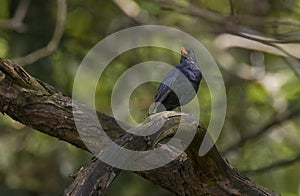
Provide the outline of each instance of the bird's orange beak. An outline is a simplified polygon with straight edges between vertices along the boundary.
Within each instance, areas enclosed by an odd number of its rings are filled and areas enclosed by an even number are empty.
[[[185,48],[181,48],[181,53],[184,54],[188,54],[188,53]]]

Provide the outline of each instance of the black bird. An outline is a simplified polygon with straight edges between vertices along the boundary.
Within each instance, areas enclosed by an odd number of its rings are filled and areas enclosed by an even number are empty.
[[[186,48],[181,48],[181,56],[180,63],[174,68],[169,71],[158,88],[157,93],[154,100],[155,104],[154,108],[150,109],[150,114],[159,112],[167,110],[169,111],[174,109],[179,106],[184,105],[191,101],[195,96],[198,90],[200,82],[202,78],[202,74],[196,60],[193,50]]]

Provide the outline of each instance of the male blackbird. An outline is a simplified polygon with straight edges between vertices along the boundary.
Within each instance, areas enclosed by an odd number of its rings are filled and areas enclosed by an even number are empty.
[[[184,105],[191,101],[195,96],[198,90],[199,86],[202,76],[199,66],[197,65],[196,58],[192,49],[186,48],[181,48],[181,56],[180,63],[174,68],[169,71],[163,80],[158,89],[155,98],[155,105],[150,112],[150,114],[159,112],[167,110],[172,110],[181,105]]]

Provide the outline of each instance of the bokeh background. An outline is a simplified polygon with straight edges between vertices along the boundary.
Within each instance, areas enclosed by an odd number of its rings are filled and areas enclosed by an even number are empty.
[[[214,57],[223,75],[227,93],[227,112],[224,127],[217,143],[218,149],[229,162],[256,182],[285,196],[299,195],[300,189],[300,82],[300,65],[298,60],[300,56],[300,1],[296,0],[178,0],[156,1],[140,0],[118,0],[110,1],[88,0],[84,1],[74,0],[66,1],[68,11],[64,14],[63,8],[64,0],[0,0],[0,57],[12,59],[21,64],[32,75],[50,84],[66,95],[71,96],[73,80],[78,66],[88,51],[97,43],[110,34],[132,26],[148,24],[158,24],[177,28],[200,40],[209,50]],[[72,180],[68,175],[90,162],[92,156],[68,144],[29,128],[11,119],[5,115],[0,115],[0,195],[60,195]],[[110,97],[115,81],[129,67],[145,61],[160,61],[175,65],[179,62],[179,54],[160,48],[147,47],[131,50],[114,59],[99,80],[96,103],[97,110],[111,115]],[[107,195],[137,196],[172,195],[171,193],[130,172],[123,172],[113,183]],[[152,103],[158,83],[145,83],[136,89],[130,98],[130,110],[135,120],[139,122],[147,115],[148,107]],[[198,94],[201,111],[200,121],[207,127],[210,117],[210,95],[205,82],[203,80]]]

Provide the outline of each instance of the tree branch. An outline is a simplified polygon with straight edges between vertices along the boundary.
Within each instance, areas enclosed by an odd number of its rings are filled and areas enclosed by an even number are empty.
[[[283,53],[283,54],[287,56],[285,56],[283,57],[287,64],[297,77],[300,79],[300,73],[297,69],[300,67],[299,62],[296,57],[290,54],[282,48],[274,43],[273,42],[272,40],[266,40],[262,39],[252,36],[239,32],[229,31],[227,32],[247,39],[261,43],[265,45],[271,46],[272,47]]]
[[[201,143],[207,131],[202,127],[198,127],[197,133],[188,149],[175,160],[168,164],[158,169],[148,171],[136,172],[138,174],[179,195],[202,195],[208,193],[212,195],[276,195],[261,186],[255,184],[232,167],[225,161],[221,158],[215,146],[203,157],[198,156],[198,151]],[[79,175],[68,189],[66,190],[65,195],[82,195],[83,191],[87,195],[102,195],[112,181],[121,170],[113,168],[99,161],[95,161],[89,166],[79,171]],[[166,112],[168,113],[158,114],[150,121],[146,119],[147,123],[155,124],[167,115],[169,120],[167,126],[158,131],[160,135],[166,132],[172,135],[179,124],[180,117],[186,125],[185,131],[189,131],[190,128],[194,123],[188,121],[195,120],[186,114],[182,116],[178,115],[174,116],[175,112]],[[162,138],[156,136],[149,138],[151,148],[145,142],[141,137],[125,136],[117,140],[117,144],[125,138],[127,142],[122,146],[135,150],[148,150],[156,146],[152,145],[159,142]],[[169,154],[176,153],[176,150],[170,146],[165,147]],[[138,125],[139,129],[147,129],[148,125]],[[92,189],[90,184],[95,185]]]
[[[13,60],[16,62],[23,65],[31,64],[40,59],[48,56],[57,49],[64,32],[66,19],[67,11],[67,4],[66,0],[57,0],[57,15],[55,27],[54,32],[51,39],[45,47],[41,48],[30,53],[22,57],[19,57]]]
[[[75,102],[72,106],[72,100],[58,92],[51,86],[36,79],[27,74],[24,69],[8,60],[0,59],[0,111],[8,115],[14,119],[49,135],[71,143],[84,150],[88,150],[77,132],[72,113],[76,112],[81,114],[80,119],[75,119],[85,122],[86,130],[83,134],[89,137],[88,145],[98,152],[102,150],[100,157],[104,156],[107,149],[102,147],[106,143],[106,139],[100,134],[96,124],[89,120],[94,111],[82,104]],[[160,168],[148,171],[136,172],[145,178],[179,195],[202,195],[206,194],[217,195],[276,195],[275,193],[256,184],[232,167],[220,156],[215,146],[204,156],[198,156],[198,150],[206,132],[203,127],[197,126],[197,133],[188,149],[183,153],[174,161]],[[101,122],[104,132],[120,145],[127,148],[144,151],[157,147],[163,140],[172,136],[180,125],[185,134],[199,123],[192,123],[196,120],[189,115],[176,112],[168,112],[151,115],[133,129],[140,131],[146,131],[159,122],[164,122],[163,128],[147,138],[124,133],[117,124],[116,120],[102,113],[98,112],[98,117]],[[102,195],[110,184],[120,171],[99,161],[95,161],[89,166],[77,173],[77,177],[65,194],[80,195]],[[165,146],[167,153],[171,155],[179,151],[171,146]]]
[[[0,62],[0,97],[0,111],[7,114],[12,118],[22,123],[49,135],[68,142],[82,149],[87,150],[78,133],[73,118],[73,112],[84,113],[84,111],[91,111],[88,107],[74,101],[71,98],[64,96],[49,85],[38,80],[30,76],[24,69],[8,60],[1,59]],[[103,121],[103,127],[107,134],[113,139],[119,136],[123,131],[118,125],[114,118],[108,116],[99,112],[97,114],[100,120]],[[91,112],[83,115],[81,120],[89,122]],[[96,149],[102,145],[97,139],[91,139],[91,141],[96,140],[94,144]],[[95,130],[96,125],[92,124],[89,124],[91,130]],[[97,138],[99,134],[95,134],[94,137]]]
[[[21,0],[18,5],[13,17],[11,19],[5,20],[0,20],[0,27],[1,29],[5,29],[14,30],[18,32],[23,32],[26,30],[26,26],[23,22],[24,19],[27,13],[29,5],[30,5],[30,0]]]
[[[229,29],[233,27],[237,27],[239,29],[247,27],[251,32],[257,31],[250,28],[253,27],[266,27],[270,26],[274,27],[285,26],[289,26],[299,28],[300,24],[298,21],[287,21],[270,19],[266,19],[261,17],[251,16],[236,15],[232,16],[229,14],[225,15],[215,11],[204,8],[199,7],[195,5],[187,4],[185,5],[173,0],[154,0],[159,3],[161,7],[169,10],[173,10],[179,13],[199,18],[222,26],[223,29]]]
[[[300,161],[300,154],[298,154],[298,155],[291,159],[286,159],[277,161],[267,166],[256,169],[251,170],[247,170],[243,171],[243,173],[252,175],[255,174],[261,174],[265,172],[267,172],[271,170],[279,168],[288,166]]]
[[[248,142],[252,140],[256,139],[262,135],[268,133],[266,132],[271,131],[274,126],[277,126],[281,124],[286,121],[296,117],[300,115],[300,110],[298,109],[299,110],[295,110],[289,113],[284,114],[274,119],[267,123],[258,130],[253,132],[247,136],[244,137],[240,139],[240,140],[226,148],[222,151],[222,155],[225,155],[232,151],[233,151],[243,146]]]
[[[299,63],[296,57],[292,55],[279,46],[274,43],[284,43],[299,42],[299,39],[293,40],[282,40],[270,39],[266,40],[258,38],[255,34],[258,35],[268,35],[268,37],[272,37],[272,35],[265,33],[258,32],[258,28],[266,27],[270,26],[274,27],[278,27],[283,25],[286,26],[296,27],[299,28],[300,24],[297,22],[281,21],[265,19],[260,17],[249,16],[233,15],[225,15],[214,11],[199,7],[190,5],[182,5],[172,0],[167,0],[163,1],[159,0],[156,0],[162,7],[175,10],[180,13],[197,17],[216,24],[218,25],[216,29],[218,33],[228,33],[267,45],[276,49],[284,54],[284,59],[289,67],[295,74],[300,79],[300,72],[298,71]],[[231,3],[231,9],[233,6]]]
[[[104,195],[106,190],[115,178],[121,171],[121,170],[116,168],[110,167],[111,166],[105,164],[98,159],[96,159],[92,161],[90,165],[83,168],[83,167],[77,172],[71,176],[75,178],[71,185],[64,191],[64,195],[69,196],[81,196],[100,195]]]

